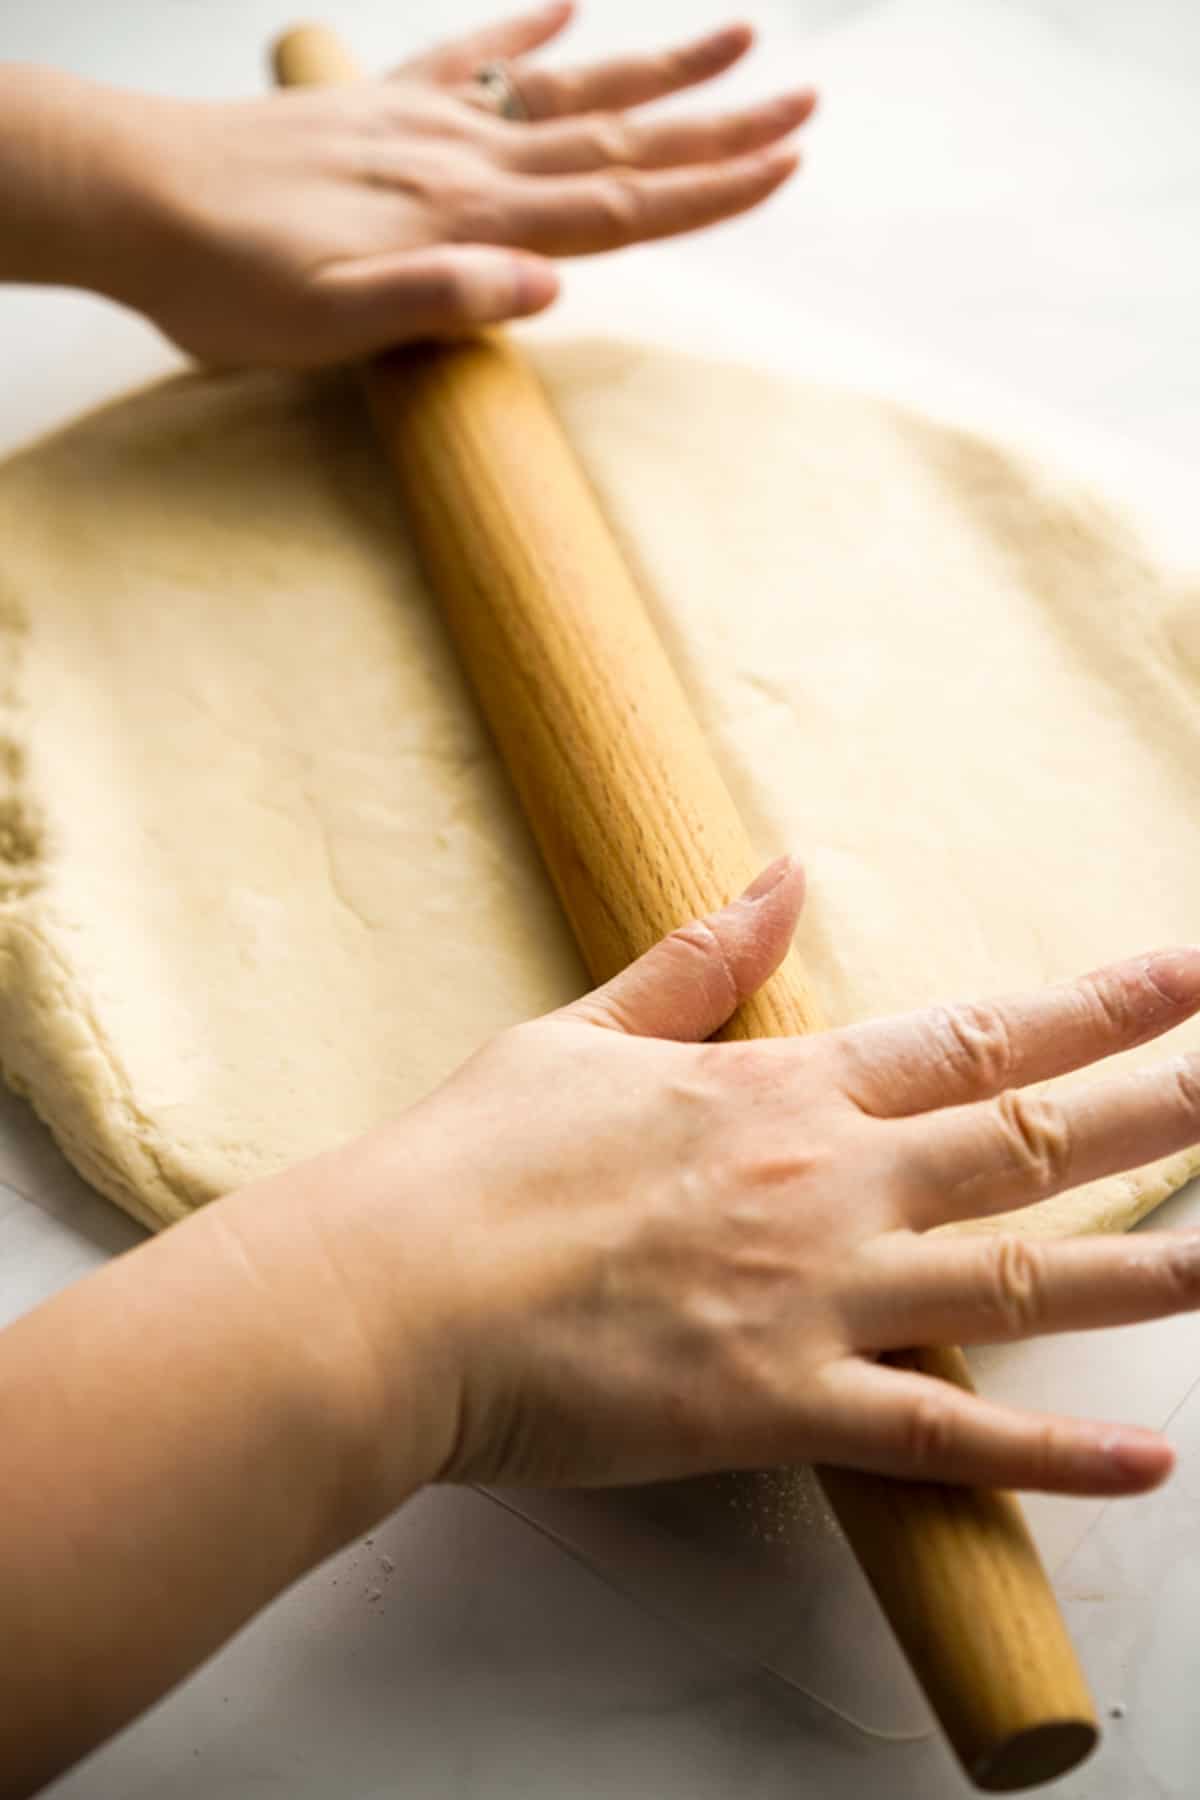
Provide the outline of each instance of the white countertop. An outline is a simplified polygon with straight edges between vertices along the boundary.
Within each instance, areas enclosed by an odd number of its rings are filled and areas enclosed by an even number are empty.
[[[812,366],[868,375],[877,355],[911,371],[936,363],[944,390],[981,383],[1022,415],[1055,414],[1080,442],[1126,443],[1143,468],[1191,465],[1200,398],[1200,134],[1194,97],[1200,72],[1200,12],[1187,0],[760,0],[765,48],[732,90],[814,78],[826,97],[805,177],[766,213],[690,243],[628,256],[618,279],[681,277],[680,291],[750,287],[783,318]],[[184,1687],[53,1791],[60,1800],[357,1800],[402,1794],[508,1800],[619,1794],[627,1800],[764,1800],[885,1794],[897,1800],[950,1800],[967,1789],[936,1737],[896,1743],[863,1736],[755,1667],[751,1635],[734,1633],[723,1652],[653,1615],[478,1494],[429,1492],[283,1599]],[[1071,1339],[979,1359],[988,1389],[1169,1425],[1181,1465],[1163,1494],[1106,1508],[1042,1501],[1030,1509],[1102,1709],[1115,1711],[1097,1758],[1051,1791],[1072,1800],[1127,1800],[1195,1793],[1200,1723],[1191,1700],[1200,1658],[1200,1321],[1186,1320],[1135,1332]],[[23,7],[0,7],[0,58],[50,61],[129,85],[213,95],[254,90],[264,43],[293,16],[280,0],[39,0]],[[0,293],[0,443],[11,443],[170,363],[170,355],[139,322],[79,295]],[[138,1231],[81,1186],[14,1100],[0,1102],[0,1317],[10,1317],[136,1238]],[[689,33],[721,12],[683,0],[657,0],[653,12],[631,0],[593,0],[574,51],[601,51]],[[416,26],[383,0],[341,0],[327,9],[364,57],[383,63],[419,40]],[[629,1542],[623,1580],[669,1612],[677,1612],[640,1545]],[[842,1653],[874,1657],[881,1627],[865,1615]],[[601,297],[610,272],[568,271],[572,290]],[[1200,1219],[1200,1199],[1190,1194],[1169,1204],[1171,1223]],[[438,8],[443,27],[479,17],[465,0]],[[624,1556],[592,1534],[593,1549],[614,1569]]]

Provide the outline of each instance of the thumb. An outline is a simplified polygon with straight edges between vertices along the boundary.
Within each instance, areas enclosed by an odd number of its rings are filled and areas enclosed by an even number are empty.
[[[343,354],[361,354],[418,338],[435,337],[538,312],[556,297],[560,283],[549,260],[510,248],[481,245],[442,245],[419,251],[394,253],[329,266],[319,278],[325,297],[335,309]]]
[[[777,968],[787,953],[803,903],[805,883],[803,868],[790,857],[782,857],[763,871],[742,895],[717,912],[677,928],[605,985],[563,1010],[562,1016],[634,1035],[698,1042],[712,1035]]]

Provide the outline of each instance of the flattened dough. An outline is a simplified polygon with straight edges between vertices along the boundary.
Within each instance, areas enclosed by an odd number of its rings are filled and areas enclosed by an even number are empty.
[[[354,394],[339,381],[255,375],[182,377],[108,408],[20,455],[0,470],[0,1059],[87,1179],[150,1226],[394,1115],[496,1029],[578,993],[584,975],[421,582]],[[626,343],[595,341],[541,348],[542,372],[625,546],[764,857],[794,847],[811,871],[800,948],[833,1021],[1046,981],[1148,946],[1200,936],[1200,585],[1157,564],[1117,513],[1006,450],[872,399]],[[1191,1154],[1044,1204],[1023,1220],[1048,1232],[1128,1225],[1196,1169]],[[1129,1060],[1200,1045],[1195,1026]]]

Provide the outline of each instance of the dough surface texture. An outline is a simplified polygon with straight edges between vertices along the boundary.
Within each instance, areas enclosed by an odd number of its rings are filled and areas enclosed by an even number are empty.
[[[0,480],[0,1062],[87,1179],[149,1226],[398,1114],[495,1030],[581,992],[584,973],[409,550],[386,475],[353,392],[339,380],[241,374],[179,377],[92,415],[8,461]],[[1159,561],[1117,511],[1013,451],[887,403],[724,362],[601,340],[541,346],[535,358],[629,557],[764,859],[789,847],[807,860],[811,892],[797,947],[833,1022],[1063,978],[1108,959],[1200,936],[1200,580]],[[1024,1229],[1055,1232],[1128,1226],[1200,1167],[1193,1153],[1044,1203],[1021,1216]],[[1123,1059],[1142,1064],[1200,1044],[1200,1026]]]

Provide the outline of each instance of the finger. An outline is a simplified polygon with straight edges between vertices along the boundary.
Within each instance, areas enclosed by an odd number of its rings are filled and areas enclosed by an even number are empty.
[[[838,1060],[846,1093],[865,1111],[880,1117],[897,1117],[993,1096],[1004,1089],[1040,1081],[1148,1041],[1181,1022],[1200,1007],[1200,948],[1187,947],[1162,951],[1104,967],[1071,982],[982,1003],[942,1005],[826,1034],[825,1049]]]
[[[600,110],[621,109],[646,103],[700,84],[725,71],[745,54],[753,42],[753,31],[745,24],[731,24],[691,43],[650,55],[632,56],[577,69],[552,70],[522,63],[510,72],[530,120],[544,120]]]
[[[821,1460],[907,1479],[993,1487],[1095,1495],[1137,1493],[1158,1485],[1170,1471],[1174,1458],[1169,1444],[1155,1433],[1138,1428],[1027,1412],[990,1401],[934,1377],[859,1359],[847,1359],[826,1370],[832,1444]]]
[[[329,361],[365,354],[416,338],[442,336],[475,326],[532,314],[545,308],[556,296],[559,282],[552,266],[531,254],[488,246],[461,245],[389,255],[331,266],[322,276],[322,299],[330,307]]]
[[[539,48],[560,34],[569,22],[575,10],[571,0],[557,0],[550,4],[519,14],[427,51],[399,66],[393,74],[403,77],[422,77],[441,83],[457,84],[471,80],[481,66],[490,60],[518,56]]]
[[[1042,1334],[1132,1324],[1200,1307],[1200,1232],[1159,1232],[1119,1238],[1091,1238],[1049,1242],[1009,1235],[971,1238],[932,1238],[899,1233],[882,1236],[861,1252],[843,1299],[844,1315],[854,1346],[862,1352],[893,1350],[907,1345],[1006,1342]]]
[[[905,1222],[918,1228],[956,1218],[970,1218],[1029,1204],[1100,1177],[1134,1168],[1182,1150],[1200,1141],[1200,1056],[1185,1056],[1165,1064],[1058,1094],[1011,1088],[993,1100],[896,1123],[890,1130],[903,1132],[909,1141],[902,1149],[902,1166],[911,1174],[911,1197],[904,1207]]]
[[[794,172],[799,160],[792,152],[777,148],[721,164],[688,170],[660,172],[613,171],[585,176],[521,178],[509,204],[481,222],[483,231],[502,231],[506,240],[547,256],[587,255],[694,230],[743,212],[760,203]]]
[[[769,866],[739,897],[718,912],[678,928],[604,986],[562,1011],[566,1016],[636,1035],[700,1042],[722,1027],[743,1000],[758,989],[785,957],[803,904],[805,879],[801,866],[785,856]]]
[[[660,169],[720,161],[763,148],[800,126],[814,111],[817,96],[805,89],[737,112],[714,117],[646,120],[619,113],[599,113],[542,125],[504,127],[498,143],[506,165],[523,173],[545,175],[582,173],[614,166]]]

